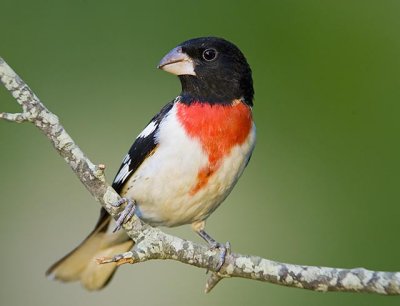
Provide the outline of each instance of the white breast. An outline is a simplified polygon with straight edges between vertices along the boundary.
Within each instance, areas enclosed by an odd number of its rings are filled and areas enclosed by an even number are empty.
[[[156,136],[158,140],[158,146],[153,155],[147,158],[134,174],[130,178],[121,193],[125,197],[129,197],[137,201],[138,209],[138,214],[145,221],[153,225],[176,226],[206,219],[228,195],[244,169],[255,144],[255,128],[254,124],[247,139],[243,144],[233,147],[218,169],[211,177],[206,185],[192,196],[190,192],[196,184],[198,172],[208,164],[208,156],[203,150],[201,144],[196,140],[188,136],[176,118],[176,105],[171,110],[169,115],[164,119]]]

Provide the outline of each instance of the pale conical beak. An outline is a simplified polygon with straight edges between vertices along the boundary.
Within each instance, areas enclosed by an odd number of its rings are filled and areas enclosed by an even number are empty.
[[[176,75],[196,75],[194,68],[194,63],[192,59],[188,55],[181,50],[183,49],[179,46],[170,51],[167,55],[164,56],[157,67],[158,68]]]

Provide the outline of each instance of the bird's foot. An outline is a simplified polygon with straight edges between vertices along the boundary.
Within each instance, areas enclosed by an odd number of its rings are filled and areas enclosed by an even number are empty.
[[[210,245],[210,249],[213,250],[218,249],[220,250],[219,261],[215,269],[216,272],[219,272],[221,268],[225,262],[226,255],[230,252],[231,246],[229,242],[228,243],[227,241],[225,245],[216,241],[215,239],[211,237],[208,233],[203,230],[205,229],[201,229],[196,232]]]
[[[230,242],[226,242],[225,245],[216,241],[215,241],[210,244],[210,249],[213,250],[218,249],[220,250],[218,266],[217,264],[216,268],[216,272],[219,272],[221,268],[225,262],[226,256],[229,252],[230,254],[231,247]]]
[[[131,219],[134,214],[136,209],[136,205],[135,202],[130,199],[126,198],[121,198],[120,200],[112,204],[115,207],[119,207],[125,203],[127,203],[127,205],[119,216],[116,222],[116,226],[113,231],[114,232],[115,232],[121,229],[122,225]]]

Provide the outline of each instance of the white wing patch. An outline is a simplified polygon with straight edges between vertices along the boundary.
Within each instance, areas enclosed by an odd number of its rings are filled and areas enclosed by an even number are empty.
[[[131,162],[130,157],[128,158],[124,157],[126,158],[123,160],[127,159],[127,163],[124,164],[124,165],[121,169],[117,175],[114,180],[114,183],[118,183],[123,182],[132,171],[133,170],[129,170],[129,166]]]
[[[158,125],[155,121],[151,121],[146,127],[138,136],[137,138],[145,138],[151,134],[156,129]]]
[[[124,158],[122,162],[124,164],[129,163],[130,165],[130,155],[128,152]]]

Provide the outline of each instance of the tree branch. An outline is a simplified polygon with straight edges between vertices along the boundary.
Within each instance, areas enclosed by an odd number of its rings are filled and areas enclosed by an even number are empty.
[[[98,259],[99,263],[105,264],[109,262],[126,263],[138,263],[153,259],[170,259],[212,271],[206,285],[205,291],[209,292],[221,279],[229,277],[239,277],[262,281],[287,286],[319,291],[332,291],[365,292],[389,295],[400,295],[400,272],[388,272],[370,271],[363,268],[349,269],[343,269],[324,267],[304,266],[282,263],[255,256],[245,255],[234,253],[228,253],[224,264],[219,272],[214,271],[219,261],[219,255],[217,250],[211,250],[206,246],[166,234],[159,230],[144,223],[135,216],[122,227],[136,244],[132,251],[109,258]],[[22,107],[22,113],[0,113],[0,118],[17,123],[28,121],[33,123],[37,127],[47,136],[57,151],[70,166],[86,188],[103,207],[116,219],[122,208],[117,208],[111,205],[120,199],[119,195],[105,181],[104,173],[105,165],[94,165],[85,155],[68,134],[60,123],[58,117],[48,110],[30,89],[7,64],[4,60],[0,57],[0,80]]]

